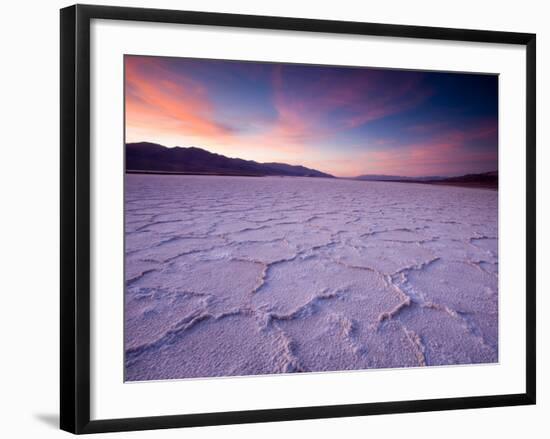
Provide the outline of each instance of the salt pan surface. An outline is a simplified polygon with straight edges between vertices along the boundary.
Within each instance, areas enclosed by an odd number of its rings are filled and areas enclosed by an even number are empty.
[[[498,362],[498,192],[489,190],[432,185],[308,178],[126,175],[126,269],[125,324],[126,377],[128,381],[377,368],[484,363]]]

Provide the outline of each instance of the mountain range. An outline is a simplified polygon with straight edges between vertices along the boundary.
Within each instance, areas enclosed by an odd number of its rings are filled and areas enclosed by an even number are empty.
[[[281,163],[264,163],[236,158],[231,158],[195,147],[177,147],[169,148],[158,144],[146,142],[126,143],[126,172],[133,173],[192,174],[223,175],[268,176],[299,176],[333,178],[332,175],[302,166],[292,165]]]
[[[381,181],[404,182],[429,183],[436,184],[447,184],[465,186],[470,186],[489,187],[494,188],[498,187],[498,171],[492,171],[490,172],[471,174],[467,174],[453,177],[433,176],[413,177],[409,177],[386,175],[362,175],[354,178],[354,179],[369,181]]]
[[[313,169],[298,165],[272,162],[264,163],[236,158],[231,158],[196,147],[177,147],[169,148],[159,144],[147,142],[126,143],[126,173],[182,174],[261,176],[290,176],[334,178],[332,175]],[[466,186],[498,188],[498,171],[464,175],[455,177],[433,176],[412,177],[389,175],[368,174],[351,178],[356,180],[443,184]]]
[[[392,175],[366,174],[367,175],[361,175],[353,178],[358,180],[373,181],[418,181],[434,181],[441,180],[447,177],[435,176],[411,177],[400,176]]]

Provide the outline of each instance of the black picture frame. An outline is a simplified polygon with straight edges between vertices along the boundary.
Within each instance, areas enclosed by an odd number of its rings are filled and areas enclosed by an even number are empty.
[[[61,244],[61,275],[60,427],[75,434],[275,421],[445,410],[536,404],[535,264],[535,230],[536,88],[536,34],[338,21],[134,8],[102,6],[76,5],[61,9],[60,16],[61,155]],[[92,19],[121,20],[315,32],[508,44],[526,46],[526,156],[527,160],[526,259],[526,358],[525,393],[501,395],[308,407],[245,411],[95,420],[90,419],[90,152],[90,23]]]

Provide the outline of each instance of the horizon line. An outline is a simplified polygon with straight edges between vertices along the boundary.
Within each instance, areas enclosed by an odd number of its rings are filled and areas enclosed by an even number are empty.
[[[144,143],[156,145],[169,149],[179,148],[184,149],[190,149],[192,148],[201,150],[230,159],[236,159],[243,160],[265,165],[270,164],[280,164],[292,166],[299,166],[310,169],[330,175],[333,177],[343,179],[353,179],[366,176],[388,177],[407,178],[450,178],[471,175],[477,175],[495,172],[498,172],[498,169],[493,169],[481,172],[470,172],[454,174],[422,175],[403,175],[387,174],[371,172],[369,173],[362,173],[352,176],[339,176],[329,172],[316,168],[309,167],[302,164],[293,164],[285,162],[269,161],[271,162],[261,162],[253,159],[240,157],[232,157],[212,151],[204,147],[194,146],[183,146],[179,145],[169,146],[155,142],[146,140],[134,142],[125,142],[125,146],[131,144],[137,144]]]

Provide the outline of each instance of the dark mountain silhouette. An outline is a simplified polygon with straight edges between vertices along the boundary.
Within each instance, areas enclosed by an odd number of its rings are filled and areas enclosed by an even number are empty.
[[[203,149],[194,147],[180,147],[168,148],[158,144],[146,142],[126,143],[126,172],[133,173],[137,172],[144,173],[159,173],[225,175],[270,176],[296,176],[319,177],[333,177],[333,176],[313,169],[281,163],[263,163],[235,158],[231,158],[218,154],[212,153]]]
[[[453,177],[430,176],[422,177],[408,177],[384,175],[364,175],[356,177],[355,179],[370,181],[381,181],[404,182],[421,183],[442,184],[478,187],[498,188],[498,171],[492,171],[490,172],[475,174],[469,174]]]
[[[448,177],[443,179],[443,181],[448,181],[450,182],[455,181],[459,182],[472,181],[493,181],[498,180],[498,171],[489,172],[477,174],[468,174],[460,176],[454,177]]]
[[[446,177],[435,176],[413,177],[409,177],[389,175],[368,174],[366,175],[362,175],[354,178],[356,179],[368,181],[434,181],[443,179]]]

